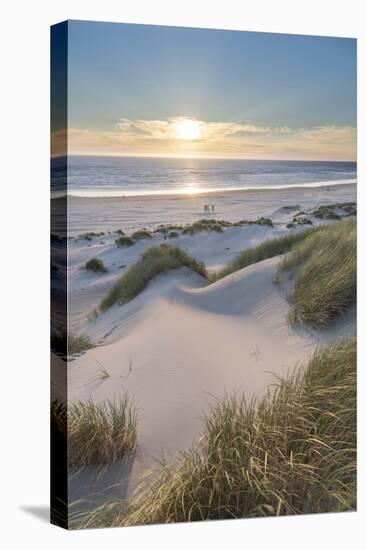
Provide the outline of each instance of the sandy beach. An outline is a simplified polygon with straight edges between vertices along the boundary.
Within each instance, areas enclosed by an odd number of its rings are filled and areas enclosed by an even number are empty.
[[[313,217],[310,212],[321,205],[356,200],[356,190],[353,184],[328,188],[259,192],[219,193],[212,196],[176,197],[147,197],[116,199],[69,199],[70,235],[68,250],[68,300],[69,330],[74,334],[85,334],[93,344],[92,349],[71,357],[67,365],[59,358],[54,363],[54,394],[57,395],[57,379],[63,383],[66,367],[68,380],[68,400],[72,402],[92,400],[96,403],[117,400],[126,392],[138,409],[138,443],[136,455],[123,476],[119,469],[117,481],[110,472],[106,483],[117,496],[130,494],[143,476],[164,456],[168,462],[200,438],[203,415],[216,400],[234,392],[244,393],[247,399],[260,398],[276,380],[306,361],[319,345],[356,332],[355,308],[328,329],[320,331],[289,325],[287,319],[290,308],[285,289],[272,283],[281,256],[264,260],[229,275],[209,285],[204,277],[184,267],[159,275],[136,297],[122,306],[116,304],[95,317],[92,313],[114,284],[147,249],[166,242],[181,249],[195,259],[204,263],[209,274],[218,271],[241,252],[269,239],[304,230],[304,226],[287,227],[297,212],[304,211],[314,226],[333,222]],[[271,218],[272,225],[244,225],[224,228],[222,232],[204,231],[191,235],[178,232],[178,236],[167,240],[164,234],[153,231],[161,224],[188,224],[207,216],[236,223],[240,219],[255,219],[261,216]],[[125,248],[118,248],[115,243],[118,228],[128,234],[143,227],[152,231],[152,236]],[[108,271],[104,273],[89,272],[82,268],[90,258],[100,258]],[[94,492],[89,484],[81,491],[79,478],[70,481],[71,494],[78,498]],[[208,201],[215,205],[215,212],[205,216],[201,206]],[[81,231],[104,232],[86,240]],[[102,379],[97,376],[101,368],[109,374]]]
[[[282,206],[300,204],[303,209],[313,207],[317,204],[328,204],[345,201],[354,201],[356,196],[356,183],[334,185],[318,184],[314,187],[295,186],[278,189],[235,191],[218,191],[206,193],[132,196],[118,196],[97,198],[68,196],[68,232],[71,237],[89,231],[112,231],[120,227],[130,230],[142,227],[150,227],[163,223],[188,223],[205,217],[204,204],[215,204],[215,211],[213,217],[235,221],[245,218],[252,219],[258,216],[270,216]]]

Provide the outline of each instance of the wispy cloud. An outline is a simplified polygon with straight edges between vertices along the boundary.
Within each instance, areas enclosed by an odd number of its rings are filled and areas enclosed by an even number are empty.
[[[259,133],[283,133],[290,132],[290,129],[286,127],[273,127],[256,125],[250,121],[242,122],[208,122],[200,120],[195,120],[201,131],[201,139],[207,141],[212,140],[216,141],[225,138],[233,138]],[[177,139],[176,129],[180,123],[187,120],[192,120],[185,117],[173,117],[165,120],[132,120],[124,118],[119,121],[116,125],[116,130],[128,136],[144,135],[148,136],[152,139]]]
[[[339,126],[333,125],[304,128],[292,128],[285,126],[274,127],[267,125],[258,125],[251,121],[227,122],[195,120],[195,124],[199,127],[199,134],[196,139],[188,140],[179,139],[178,127],[187,117],[174,117],[162,120],[152,120],[120,118],[111,131],[71,128],[68,133],[68,148],[70,153],[79,154],[149,155],[172,156],[204,156],[250,158],[280,158],[346,160],[354,160],[356,156],[356,128],[349,126]]]

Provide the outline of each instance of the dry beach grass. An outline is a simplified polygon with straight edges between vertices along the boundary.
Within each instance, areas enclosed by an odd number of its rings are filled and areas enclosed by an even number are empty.
[[[65,403],[55,400],[51,404],[51,424],[54,431],[60,437],[67,435],[68,460],[70,468],[81,468],[88,465],[103,465],[110,464],[122,459],[128,454],[133,454],[136,448],[137,436],[137,414],[136,409],[126,394],[117,401],[107,400],[100,404],[95,404],[90,398],[87,402]]]
[[[134,298],[138,293],[142,291],[153,278],[159,274],[184,266],[188,267],[205,277],[206,273],[204,265],[190,257],[190,256],[180,249],[167,244],[161,244],[160,246],[150,248],[144,252],[138,261],[132,265],[126,273],[119,279],[106,297],[102,301],[100,305],[100,310],[104,311],[116,303],[123,304]]]
[[[293,288],[289,296],[292,307],[289,317],[290,322],[294,323],[301,322],[317,328],[326,326],[334,319],[344,313],[356,300],[356,221],[353,217],[346,221],[341,221],[319,228],[304,239],[294,245],[291,250],[280,263],[276,280],[280,281],[286,274],[294,279]]]
[[[107,500],[93,510],[77,516],[74,527],[97,527],[252,517],[352,510],[356,509],[356,337],[340,338],[327,345],[320,345],[310,357],[321,337],[321,331],[317,331],[318,339],[297,364],[292,350],[287,377],[284,370],[266,396],[247,401],[240,391],[230,393],[216,401],[204,418],[201,439],[191,438],[175,462],[163,465],[154,479],[127,500]],[[211,330],[215,323],[230,323],[245,310],[249,319],[280,329],[285,348],[290,343],[288,332],[297,330],[286,326],[286,318],[290,307],[289,319],[291,323],[302,323],[321,329],[340,317],[356,302],[356,220],[351,217],[340,221],[325,221],[325,225],[299,231],[295,229],[279,237],[265,240],[238,254],[222,268],[208,275],[204,264],[181,249],[165,243],[146,249],[139,258],[134,256],[125,273],[118,278],[98,307],[102,313],[115,304],[126,304],[145,289],[155,277],[185,266],[206,278],[199,279],[197,288],[178,288],[179,300],[171,299],[164,310],[163,294],[159,294],[161,309],[155,309],[155,301],[148,311],[155,320],[154,313],[180,307],[182,300],[190,329],[197,315],[210,315]],[[137,422],[135,410],[126,397],[123,415],[106,401],[114,374],[118,371],[113,358],[123,352],[136,353],[133,337],[120,338],[114,333],[112,342],[105,347],[95,348],[76,363],[81,373],[88,355],[103,351],[107,369],[99,376],[104,380],[99,402],[78,402],[70,407],[69,428],[74,425],[73,464],[109,463],[134,451],[137,443]],[[261,354],[256,365],[255,378],[259,378],[259,370],[279,372],[273,354],[269,356],[265,346],[267,332],[258,324],[256,328]],[[135,304],[129,304],[123,308],[115,308],[97,320],[101,325],[123,319],[124,311]],[[242,345],[235,355],[246,366],[251,359]],[[284,293],[272,284],[286,281],[289,304]],[[135,375],[142,374],[143,356]],[[309,341],[299,335],[299,343],[304,346]],[[119,439],[115,436],[122,433],[122,424],[126,427],[125,435]],[[222,327],[218,340],[222,346],[224,331]],[[143,295],[135,306],[143,308]],[[281,321],[269,315],[280,312]],[[154,337],[151,351],[160,341]],[[140,418],[140,439],[143,423],[146,419]],[[286,306],[281,310],[279,296]],[[134,380],[127,380],[135,390]],[[150,354],[148,359],[150,371],[152,363]],[[192,338],[184,351],[192,346]],[[242,298],[252,295],[253,301]],[[230,325],[230,336],[235,325]]]
[[[163,468],[154,484],[141,492],[127,504],[116,501],[107,503],[84,516],[83,527],[90,527],[160,523],[294,514],[354,510],[356,506],[356,338],[351,338],[317,350],[307,365],[298,371],[279,381],[274,390],[259,402],[246,403],[243,397],[237,395],[229,396],[216,403],[204,420],[203,436],[197,446],[181,455],[177,466]]]

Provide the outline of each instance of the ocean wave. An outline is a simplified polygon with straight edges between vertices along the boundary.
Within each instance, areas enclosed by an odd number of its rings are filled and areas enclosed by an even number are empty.
[[[263,191],[280,190],[304,188],[313,188],[330,187],[340,185],[348,185],[357,183],[357,179],[344,179],[340,180],[294,183],[290,184],[260,185],[229,187],[214,187],[210,188],[200,187],[196,187],[192,185],[185,188],[178,188],[166,190],[162,189],[146,190],[148,189],[138,190],[94,189],[80,190],[68,190],[67,197],[90,198],[117,198],[151,196],[158,196],[162,195],[167,196],[177,195],[184,196],[197,195],[215,193],[250,191]],[[58,198],[66,195],[66,193],[56,191],[51,194],[52,198]]]

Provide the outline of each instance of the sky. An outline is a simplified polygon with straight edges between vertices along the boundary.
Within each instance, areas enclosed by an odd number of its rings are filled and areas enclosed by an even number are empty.
[[[83,154],[273,159],[330,160],[356,160],[356,41],[352,39],[154,26],[71,21],[68,25],[68,145],[70,154]]]

